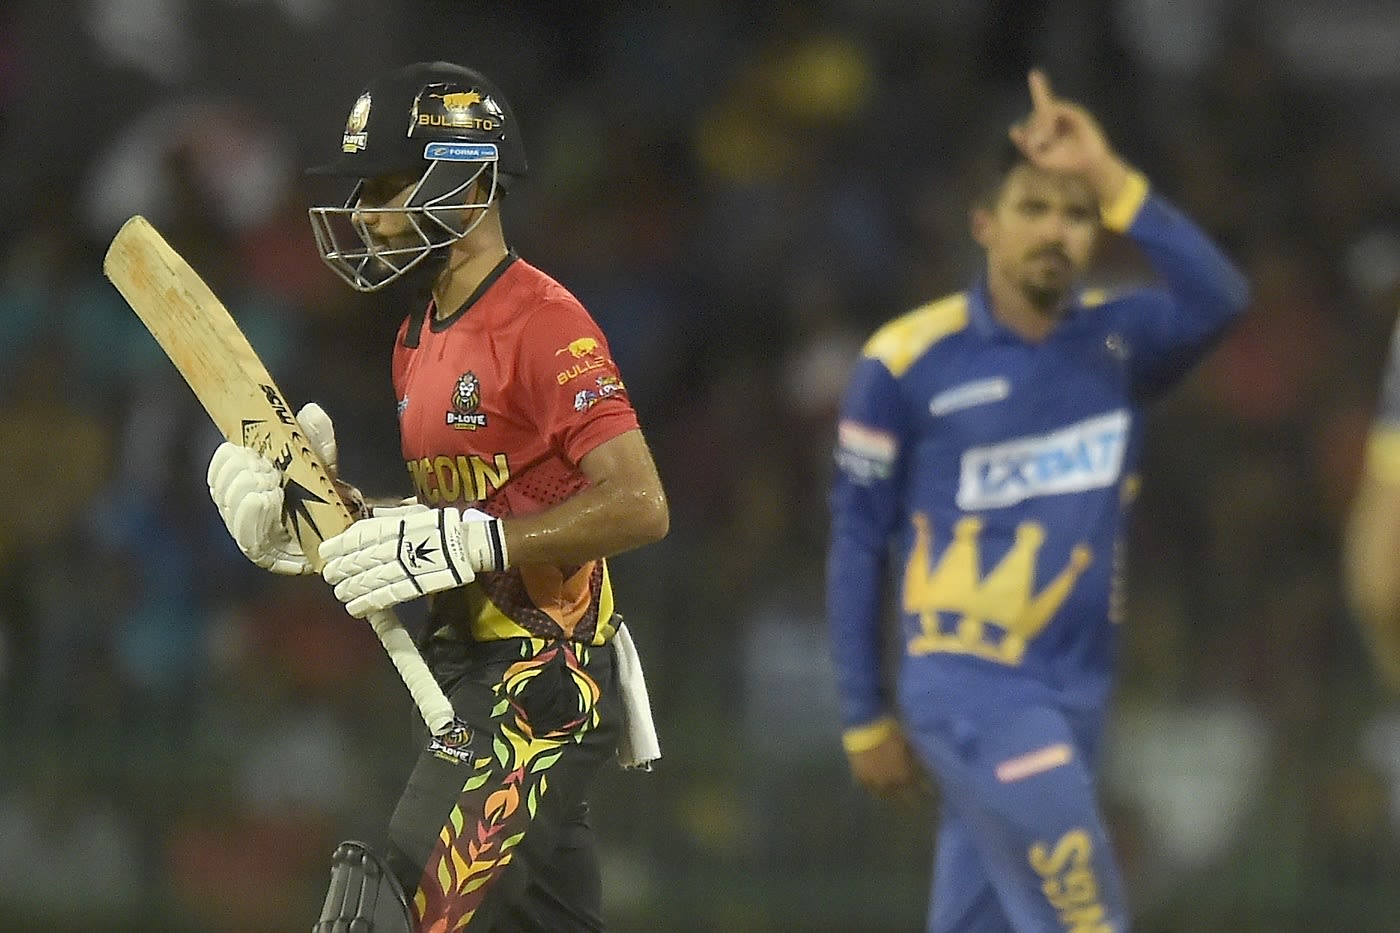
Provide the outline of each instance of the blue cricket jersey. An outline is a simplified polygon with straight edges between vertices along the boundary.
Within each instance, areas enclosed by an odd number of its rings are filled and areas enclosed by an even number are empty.
[[[848,731],[871,725],[894,709],[883,688],[881,631],[888,579],[896,578],[904,644],[903,677],[969,704],[998,704],[1031,691],[1076,708],[1102,708],[1110,692],[1115,649],[1121,546],[1142,440],[1144,406],[1183,375],[1246,307],[1249,289],[1241,273],[1194,224],[1134,174],[1124,202],[1105,212],[1105,225],[1134,239],[1154,268],[1161,283],[1108,297],[1079,293],[1066,316],[1043,342],[1029,342],[998,323],[989,308],[985,282],[907,313],[880,328],[866,343],[844,399],[839,422],[827,575],[828,614],[844,724]]]

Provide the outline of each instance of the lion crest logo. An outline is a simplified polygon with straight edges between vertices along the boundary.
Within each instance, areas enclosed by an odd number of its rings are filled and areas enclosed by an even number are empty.
[[[451,399],[451,407],[446,414],[446,424],[458,430],[475,430],[487,426],[487,415],[478,411],[481,401],[481,389],[479,380],[474,372],[468,371],[460,376],[455,384]]]

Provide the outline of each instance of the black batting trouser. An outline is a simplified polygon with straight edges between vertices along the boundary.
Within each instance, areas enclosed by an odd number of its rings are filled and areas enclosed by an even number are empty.
[[[585,795],[603,765],[613,760],[622,725],[612,648],[523,638],[488,643],[434,642],[424,651],[468,733],[449,742],[431,741],[422,752],[390,822],[388,860],[409,897],[419,930],[454,929],[459,919],[469,917],[471,931],[603,931],[599,861]]]

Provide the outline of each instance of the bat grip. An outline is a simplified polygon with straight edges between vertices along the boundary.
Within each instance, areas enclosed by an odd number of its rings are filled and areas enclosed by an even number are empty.
[[[453,708],[426,664],[409,634],[391,610],[381,610],[370,614],[367,619],[406,686],[430,732],[439,737],[449,731],[456,717]]]

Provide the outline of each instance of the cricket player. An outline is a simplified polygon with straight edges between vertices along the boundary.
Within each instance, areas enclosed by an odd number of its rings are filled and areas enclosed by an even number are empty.
[[[1400,551],[1400,321],[1396,321],[1381,383],[1381,388],[1345,530],[1343,550],[1344,582],[1351,610],[1359,622],[1377,671],[1389,689],[1400,691],[1400,562],[1396,562]]]
[[[1044,73],[1031,71],[1029,117],[1011,128],[1004,165],[971,212],[972,235],[985,252],[985,268],[967,290],[926,304],[884,325],[868,340],[852,376],[839,418],[827,576],[828,615],[844,723],[844,745],[855,780],[879,796],[897,797],[916,789],[924,772],[936,779],[942,800],[927,929],[939,933],[993,931],[1125,931],[1130,923],[1120,873],[1096,798],[1095,777],[1117,640],[1122,541],[1142,439],[1144,407],[1196,362],[1247,305],[1247,282],[1218,248],[1113,150],[1093,115],[1054,94]],[[1103,229],[1130,237],[1157,271],[1161,284],[1114,294],[1090,294],[1077,285]],[[891,692],[882,673],[881,617],[890,576],[897,578],[903,661]]]
[[[319,931],[602,930],[600,868],[585,801],[588,787],[619,745],[621,704],[613,641],[620,628],[606,557],[660,539],[668,530],[667,498],[606,338],[574,295],[510,249],[502,229],[501,198],[528,173],[519,125],[505,97],[483,74],[459,65],[431,61],[398,69],[371,82],[353,103],[332,161],[313,171],[345,178],[353,186],[345,202],[311,208],[312,225],[323,259],[353,288],[370,293],[408,274],[421,274],[432,291],[425,308],[410,308],[393,346],[392,371],[404,460],[414,494],[406,506],[369,508],[347,531],[322,543],[323,575],[355,618],[423,596],[430,600],[423,655],[453,704],[460,729],[426,741],[389,825],[386,852],[349,841],[337,851]],[[209,466],[210,492],[244,553],[275,572],[310,572],[309,563],[278,520],[283,498],[275,466],[242,448],[224,445]],[[310,405],[301,417],[328,464],[335,461],[334,432],[325,413]]]

